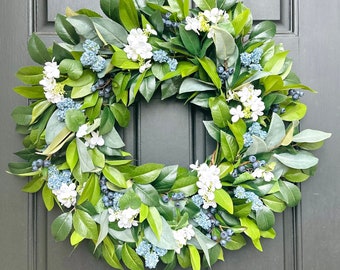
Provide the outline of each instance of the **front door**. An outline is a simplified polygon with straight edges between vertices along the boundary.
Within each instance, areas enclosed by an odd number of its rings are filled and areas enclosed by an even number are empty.
[[[260,253],[250,244],[238,251],[225,253],[225,262],[218,262],[213,269],[247,269],[260,270],[264,269],[287,270],[339,270],[340,260],[340,235],[337,228],[340,223],[340,196],[338,196],[340,185],[337,174],[339,152],[336,148],[340,144],[338,120],[340,116],[336,90],[340,84],[338,63],[340,58],[337,48],[340,41],[339,1],[335,0],[324,1],[310,0],[244,0],[245,4],[252,8],[255,21],[272,20],[278,25],[277,41],[284,43],[295,63],[294,69],[305,83],[318,91],[317,95],[308,94],[305,98],[309,109],[308,114],[302,123],[303,128],[312,127],[334,133],[332,139],[316,154],[321,160],[317,174],[308,182],[302,185],[302,202],[297,208],[289,209],[282,215],[276,215],[276,240],[263,240],[264,252]],[[63,13],[66,6],[76,9],[83,7],[99,10],[99,1],[87,0],[4,0],[1,4],[0,15],[0,48],[1,122],[0,159],[1,165],[0,214],[0,252],[1,270],[42,270],[77,269],[87,270],[98,269],[111,269],[105,263],[94,258],[89,252],[84,243],[74,251],[68,242],[55,243],[49,229],[56,213],[46,213],[41,202],[41,198],[21,193],[22,180],[4,173],[8,162],[14,159],[12,153],[20,149],[21,137],[15,133],[10,113],[15,106],[27,102],[13,93],[11,89],[19,83],[14,76],[18,67],[31,64],[26,49],[26,43],[29,35],[36,31],[49,45],[56,37],[53,33],[53,21],[57,12]],[[134,118],[125,137],[128,146],[140,163],[159,162],[186,166],[198,159],[202,160],[211,150],[208,136],[205,132],[202,122],[204,115],[187,106],[175,102],[163,104],[156,98],[149,104],[144,103],[135,108]]]

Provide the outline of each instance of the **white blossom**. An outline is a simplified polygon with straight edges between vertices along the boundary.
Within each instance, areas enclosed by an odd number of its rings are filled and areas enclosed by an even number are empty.
[[[199,36],[199,31],[201,26],[200,22],[197,18],[188,16],[187,18],[186,16],[186,21],[185,30],[189,31],[191,30],[198,34]]]
[[[210,22],[214,24],[228,20],[229,16],[225,11],[217,8],[214,8],[210,10],[205,10],[203,14],[207,19]]]
[[[60,73],[58,64],[55,61],[54,63],[54,59],[52,59],[52,62],[46,62],[44,66],[44,70],[43,73],[45,77],[50,78],[58,78],[60,77]]]
[[[52,190],[53,194],[55,194],[59,202],[67,208],[71,208],[70,207],[75,205],[76,201],[77,192],[76,191],[76,187],[75,183],[71,183],[70,185],[65,184],[67,183],[62,183],[60,189]]]
[[[77,134],[76,132],[76,137],[80,138],[85,136],[87,133],[87,128],[88,128],[87,124],[85,124],[81,125],[78,129]]]
[[[105,142],[101,134],[99,137],[99,131],[96,132],[92,131],[91,134],[92,137],[86,139],[85,145],[88,147],[92,148],[92,149],[96,147],[94,146],[103,146]]]
[[[244,118],[244,115],[245,117],[243,110],[242,112],[242,107],[243,106],[239,105],[238,104],[236,108],[232,108],[230,109],[230,113],[232,116],[232,122],[234,123],[238,121],[239,119]]]
[[[146,70],[152,66],[151,64],[151,60],[149,60],[141,66],[139,68],[139,72],[142,73],[146,71],[144,70]]]
[[[173,232],[174,237],[176,241],[177,247],[175,250],[175,252],[179,254],[182,247],[186,245],[188,240],[189,240],[195,236],[195,233],[191,224],[188,225],[188,226]]]
[[[270,171],[266,171],[265,169],[261,168],[257,168],[253,171],[255,172],[252,172],[252,176],[256,178],[263,178],[266,182],[270,182],[274,177],[274,174]]]
[[[125,45],[124,51],[126,52],[128,59],[130,59],[133,61],[137,61],[143,59],[143,60],[152,58],[152,45],[147,42],[148,40],[148,36],[142,29],[138,28],[136,29],[132,29],[130,33],[127,38],[128,43],[129,44]]]
[[[122,210],[115,211],[111,208],[109,208],[109,216],[108,218],[109,222],[114,222],[118,220],[118,225],[120,228],[124,228],[127,229],[132,227],[133,226],[138,226],[138,221],[136,220],[135,219],[139,213],[140,210],[138,209],[133,209],[129,207],[129,208]]]

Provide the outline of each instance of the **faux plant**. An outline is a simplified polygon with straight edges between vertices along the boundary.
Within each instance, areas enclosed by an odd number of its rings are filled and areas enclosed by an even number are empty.
[[[31,179],[22,190],[31,193],[41,192],[44,203],[48,211],[58,207],[63,212],[53,221],[51,232],[58,242],[68,238],[74,248],[86,240],[92,241],[95,252],[115,269],[129,268],[135,270],[165,265],[165,269],[174,269],[178,263],[183,268],[199,269],[211,266],[224,257],[223,249],[238,250],[246,244],[245,238],[249,238],[257,249],[262,251],[261,238],[275,238],[275,214],[297,205],[302,196],[297,184],[305,181],[314,173],[318,160],[311,152],[321,147],[330,134],[312,129],[299,130],[299,121],[306,115],[307,107],[301,100],[305,91],[315,92],[301,83],[292,70],[292,62],[283,46],[272,41],[276,31],[275,23],[266,21],[253,25],[251,11],[241,2],[234,0],[194,0],[195,7],[191,9],[189,0],[100,0],[103,15],[87,9],[76,10],[66,9],[66,16],[56,15],[55,30],[61,41],[48,48],[35,33],[28,41],[28,53],[38,65],[21,67],[16,75],[25,85],[14,88],[15,92],[31,101],[29,105],[16,107],[12,114],[17,126],[17,132],[24,135],[24,149],[15,154],[26,161],[9,164],[9,173]],[[142,99],[149,102],[155,93],[160,93],[162,100],[177,99],[202,109],[212,120],[201,123],[216,143],[216,150],[203,160],[184,167],[152,163],[136,165],[131,155],[124,150],[125,143],[117,130],[128,126],[130,117],[129,107]]]

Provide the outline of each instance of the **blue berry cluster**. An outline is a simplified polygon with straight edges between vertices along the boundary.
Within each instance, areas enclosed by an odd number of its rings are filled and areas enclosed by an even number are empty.
[[[98,55],[100,47],[97,43],[91,40],[87,39],[84,43],[83,46],[84,52],[81,57],[80,60],[83,66],[90,66],[91,69],[95,72],[100,72],[104,70],[106,65],[106,61],[102,56]]]
[[[171,17],[171,13],[166,13],[164,17],[162,19],[165,26],[166,27],[170,28],[170,27],[174,28],[178,28],[180,24],[181,23],[172,21],[171,22],[170,15]]]
[[[234,72],[234,69],[232,68],[225,68],[225,67],[221,65],[222,66],[218,66],[217,71],[218,75],[221,80],[221,81],[223,85]]]
[[[102,193],[104,194],[102,198],[102,201],[105,207],[109,208],[109,207],[116,211],[120,210],[119,205],[119,200],[123,195],[120,193],[109,190],[107,186],[107,178],[106,180],[105,176],[102,176],[99,182],[100,184],[100,188]]]
[[[293,101],[294,99],[295,101],[300,99],[304,94],[304,92],[299,90],[294,89],[290,89],[288,93],[288,95],[292,97]]]
[[[248,132],[246,132],[243,136],[244,141],[244,145],[245,147],[249,147],[252,145],[253,141],[253,140],[252,136],[256,136],[264,140],[265,140],[267,136],[267,133],[264,129],[263,131],[261,125],[257,122],[253,122],[251,126],[248,128]]]
[[[56,104],[58,109],[57,112],[57,116],[58,120],[62,122],[65,121],[66,112],[69,110],[74,109],[76,110],[80,108],[81,106],[81,104],[72,100],[71,98],[64,98],[64,99]]]
[[[47,186],[52,190],[56,190],[60,189],[61,185],[64,183],[66,184],[70,184],[71,182],[71,171],[69,170],[65,170],[59,171],[55,165],[53,165],[48,168],[48,179]]]
[[[178,62],[176,59],[172,58],[169,57],[167,53],[163,50],[158,50],[153,52],[153,59],[155,62],[162,63],[166,63],[169,65],[170,71],[175,71],[177,67],[178,63]]]
[[[106,99],[110,98],[113,92],[112,89],[112,81],[111,77],[107,78],[105,77],[97,80],[97,82],[93,85],[91,87],[91,91],[94,92],[98,90],[98,95]]]
[[[196,215],[193,220],[203,229],[207,231],[210,231],[212,228],[212,221],[208,215],[202,210],[199,210],[201,211],[197,214]]]
[[[220,233],[220,245],[224,246],[228,243],[227,242],[231,241],[231,237],[234,233],[232,229],[228,228],[227,230],[222,230]]]
[[[236,178],[237,177],[241,174],[247,171],[252,171],[256,169],[257,168],[264,166],[266,163],[266,161],[264,160],[257,160],[256,156],[252,155],[250,157],[249,155],[248,161],[241,164],[238,168],[234,169],[232,173],[231,172],[232,177]]]
[[[252,204],[251,209],[255,211],[257,211],[263,208],[264,205],[260,198],[253,192],[249,191],[245,191],[245,190],[243,187],[239,186],[234,190],[234,194],[236,198],[242,199],[246,199],[246,203],[247,203],[251,202]]]
[[[156,268],[156,266],[159,261],[159,257],[160,257],[164,256],[167,252],[167,250],[165,249],[160,248],[152,244],[145,240],[144,240],[137,246],[136,251],[136,253],[140,256],[144,257],[145,261],[145,266],[151,269]]]
[[[260,62],[263,51],[261,48],[256,48],[250,53],[244,52],[240,54],[240,57],[241,63],[243,66],[248,68],[252,70],[256,70],[257,71],[262,70],[262,67],[259,62]]]
[[[48,160],[36,159],[38,160],[33,161],[31,165],[32,169],[32,171],[36,171],[40,169],[41,168],[46,168],[50,166],[51,164],[52,163]]]
[[[169,195],[167,194],[163,194],[161,198],[164,203],[168,203],[170,199],[173,201],[174,201],[176,207],[180,207],[181,203],[179,202],[185,199],[185,196],[183,192],[179,192],[177,193],[173,193],[169,198]]]
[[[286,112],[286,109],[285,108],[281,108],[279,104],[274,104],[271,106],[271,110],[275,113],[280,114],[282,114]]]

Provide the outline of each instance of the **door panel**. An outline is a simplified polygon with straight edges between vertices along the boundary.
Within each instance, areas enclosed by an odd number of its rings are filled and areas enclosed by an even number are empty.
[[[337,233],[340,222],[339,198],[340,183],[332,173],[337,166],[338,150],[333,150],[332,145],[339,145],[338,129],[331,126],[340,116],[336,90],[340,84],[338,70],[339,53],[332,44],[339,44],[339,19],[337,13],[340,9],[339,1],[331,0],[326,4],[315,0],[260,0],[256,1],[246,0],[244,2],[251,8],[255,21],[267,19],[274,20],[278,27],[277,41],[284,43],[294,61],[294,69],[305,83],[320,91],[319,96],[305,95],[309,108],[309,114],[302,124],[305,128],[309,126],[333,132],[333,136],[323,149],[316,153],[321,159],[319,170],[314,178],[302,186],[303,200],[298,208],[289,209],[283,214],[276,216],[276,240],[263,240],[264,253],[259,253],[251,244],[239,251],[225,253],[225,262],[219,262],[213,269],[256,269],[301,270],[338,269],[340,249],[340,237]],[[111,269],[104,262],[98,261],[89,252],[85,243],[73,251],[68,241],[56,243],[50,233],[50,225],[58,212],[47,213],[44,209],[41,198],[20,193],[23,181],[4,173],[8,160],[13,160],[12,152],[19,150],[22,138],[14,132],[14,124],[10,118],[10,112],[13,107],[27,102],[10,91],[18,82],[13,75],[20,66],[32,64],[27,55],[26,40],[34,30],[49,44],[58,38],[53,34],[53,22],[57,12],[63,13],[66,6],[76,9],[85,7],[98,10],[98,1],[88,0],[5,0],[0,11],[1,32],[0,47],[2,51],[0,57],[2,61],[0,79],[3,92],[0,100],[1,120],[1,181],[0,201],[1,205],[0,225],[1,229],[0,238],[2,246],[0,256],[2,263],[1,269],[49,270],[66,269]],[[132,153],[137,163],[156,162],[186,166],[197,159],[201,161],[213,151],[214,145],[204,129],[202,122],[207,117],[201,111],[176,101],[162,102],[158,97],[149,103],[143,102],[131,109],[132,120],[128,128],[121,131],[127,146],[127,151]],[[326,105],[328,110],[322,110]],[[11,55],[10,62],[7,55]]]

